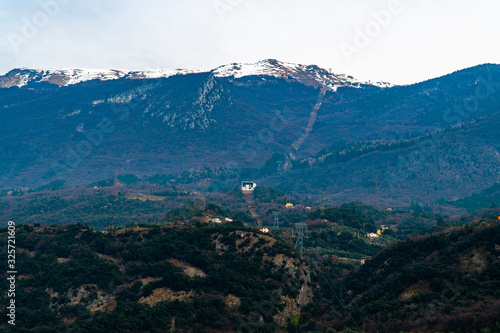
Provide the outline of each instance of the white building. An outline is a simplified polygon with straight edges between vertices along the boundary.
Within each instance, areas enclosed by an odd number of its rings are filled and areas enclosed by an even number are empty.
[[[245,191],[253,191],[257,185],[255,182],[247,181],[243,181],[241,185],[242,190]]]

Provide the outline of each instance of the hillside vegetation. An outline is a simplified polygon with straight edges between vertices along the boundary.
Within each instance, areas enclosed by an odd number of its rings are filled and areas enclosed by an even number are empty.
[[[360,211],[367,208],[354,203],[350,209],[325,210],[325,216],[343,213],[337,223],[308,221],[310,231],[305,235],[303,261],[293,247],[296,237],[286,230],[263,234],[238,222],[224,224],[198,223],[200,210],[195,207],[174,211],[168,216],[164,226],[141,224],[136,227],[100,232],[84,224],[72,224],[64,226],[19,225],[17,231],[17,258],[18,282],[16,294],[17,310],[16,330],[3,327],[6,332],[166,332],[452,332],[499,332],[500,311],[500,221],[489,220],[458,226],[437,226],[435,232],[394,242],[395,237],[385,237],[392,242],[388,246],[356,235],[360,230],[352,227],[371,223]],[[206,214],[229,213],[209,203],[203,210]],[[8,289],[8,280],[0,281],[0,288]],[[8,234],[4,227],[0,232],[3,238]],[[4,305],[7,300],[4,293],[0,302]],[[5,316],[7,309],[3,306],[0,315]],[[175,216],[186,219],[175,223]],[[5,241],[0,250],[6,251]]]
[[[357,271],[333,284],[330,289],[326,284],[322,290],[328,295],[327,316],[338,323],[334,326],[338,329],[350,328],[361,331],[376,332],[500,332],[500,222],[484,222],[479,224],[453,228],[426,236],[413,237],[391,245],[370,260]]]
[[[19,273],[16,300],[18,305],[16,326],[30,332],[62,332],[77,330],[81,332],[166,332],[171,330],[182,332],[207,332],[253,330],[263,332],[272,332],[297,320],[301,309],[312,301],[315,282],[311,280],[310,268],[300,261],[290,246],[252,230],[234,226],[202,226],[167,228],[152,226],[146,228],[124,229],[111,233],[97,232],[84,224],[74,224],[65,227],[21,226],[17,234],[17,269]],[[8,283],[4,278],[0,283],[2,290],[8,290]],[[4,307],[0,313],[5,317],[7,311]],[[2,305],[6,302],[6,295],[2,295]],[[4,241],[1,250],[6,251]],[[16,332],[21,330],[6,330]]]
[[[4,129],[0,134],[0,190],[22,187],[39,188],[58,181],[66,181],[67,186],[84,185],[106,178],[111,179],[117,170],[155,182],[194,183],[206,178],[206,190],[212,192],[230,189],[241,180],[253,180],[260,184],[270,185],[284,193],[318,198],[323,188],[328,199],[339,204],[352,201],[373,202],[375,179],[378,175],[380,202],[388,207],[403,208],[416,199],[428,205],[442,196],[452,201],[479,192],[497,183],[499,139],[498,132],[500,96],[500,65],[483,64],[431,80],[407,86],[382,87],[368,84],[346,84],[345,78],[314,66],[303,68],[305,72],[292,74],[283,70],[282,75],[218,76],[211,72],[176,75],[167,78],[145,79],[94,80],[62,87],[43,81],[26,82],[26,86],[0,88],[1,116]],[[311,76],[329,77],[337,88],[310,80]],[[268,60],[265,65],[282,72],[280,62]],[[30,70],[14,70],[7,77],[29,74]],[[283,162],[281,176],[277,170],[277,161]]]

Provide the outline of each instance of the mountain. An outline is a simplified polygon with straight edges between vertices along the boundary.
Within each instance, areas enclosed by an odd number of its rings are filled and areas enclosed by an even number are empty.
[[[292,245],[298,240],[291,227],[269,234],[245,227],[238,221],[222,224],[199,222],[198,216],[185,216],[159,225],[138,223],[128,228],[120,228],[102,232],[80,223],[63,226],[32,224],[19,224],[16,228],[16,281],[15,287],[16,325],[13,329],[4,321],[0,326],[4,332],[169,332],[406,332],[496,332],[500,326],[498,320],[500,313],[500,222],[490,218],[462,226],[442,227],[437,232],[410,238],[383,246],[376,241],[357,236],[360,230],[351,228],[346,224],[362,226],[369,217],[351,210],[324,210],[327,215],[343,215],[344,223],[308,224],[312,231],[304,236],[304,249],[302,259]],[[7,226],[0,229],[0,235],[6,238],[9,232]],[[0,297],[5,305],[11,298],[5,292]],[[5,318],[10,310],[3,305],[0,311]],[[8,290],[10,280],[2,279],[2,287]],[[209,215],[214,206],[209,204],[203,212]],[[0,248],[7,252],[7,241]],[[7,272],[7,261],[1,266]]]
[[[251,331],[274,332],[298,319],[302,308],[311,303],[317,284],[312,280],[310,267],[299,259],[292,246],[254,230],[235,225],[216,226],[206,225],[176,227],[172,225],[164,227],[150,225],[142,228],[123,229],[108,233],[95,231],[86,225],[74,224],[63,227],[25,224],[17,230],[17,269],[24,275],[19,275],[16,293],[16,327],[29,332],[64,332],[76,330],[83,332],[232,332]],[[5,332],[9,331],[5,320],[1,325]],[[4,306],[1,311],[5,317],[9,310]],[[1,284],[8,287],[8,282],[4,279]]]
[[[500,328],[500,303],[499,299],[500,267],[500,225],[495,221],[449,229],[444,232],[413,238],[393,244],[376,255],[358,270],[339,282],[334,274],[330,277],[338,281],[326,289],[330,296],[330,302],[327,306],[331,318],[337,318],[338,324],[329,326],[339,329],[349,328],[365,332],[497,332]]]
[[[149,79],[168,78],[172,76],[204,73],[204,71],[179,69],[155,69],[143,71],[135,71],[108,69],[31,69],[23,68],[10,71],[0,78],[0,88],[20,87],[38,85],[45,83],[58,86],[67,86],[94,80],[101,81],[124,79]],[[210,73],[217,77],[227,77],[240,78],[248,76],[271,76],[281,78],[292,78],[305,84],[329,86],[333,90],[340,86],[356,86],[369,83],[357,81],[351,76],[333,74],[326,70],[314,65],[304,65],[281,62],[273,59],[269,59],[253,63],[235,63],[221,66],[205,73]],[[388,83],[380,82],[374,84],[383,87],[392,86]]]
[[[500,111],[468,125],[460,128],[420,137],[414,140],[405,140],[376,143],[363,143],[341,148],[325,153],[298,162],[296,168],[290,172],[290,177],[296,180],[293,186],[297,190],[301,188],[310,189],[321,187],[333,194],[332,199],[338,202],[352,201],[362,197],[370,203],[374,202],[375,182],[377,178],[380,201],[383,206],[392,207],[408,206],[411,200],[419,201],[430,204],[443,197],[455,200],[467,195],[478,193],[498,182],[500,173],[500,141],[497,128],[500,121]],[[489,201],[487,205],[477,206],[476,209],[489,207],[494,201]],[[279,181],[271,180],[275,186],[279,187]]]
[[[472,213],[482,209],[490,207],[492,208],[500,206],[500,183],[497,183],[492,186],[478,193],[453,201],[449,201],[444,198],[441,198],[440,203],[454,206],[456,207],[465,208],[468,212]]]
[[[176,70],[160,70],[138,71],[107,70],[91,69],[30,69],[25,68],[21,69],[15,69],[9,72],[0,78],[0,87],[3,88],[31,86],[35,84],[39,85],[45,83],[58,86],[67,86],[89,81],[96,80],[100,81],[115,80],[122,78],[133,79],[164,78],[177,75],[195,73],[198,71]]]
[[[0,188],[37,187],[59,179],[70,185],[82,185],[113,176],[115,172],[146,177],[156,174],[177,174],[202,167],[223,168],[237,174],[243,168],[277,167],[271,163],[265,164],[276,154],[282,155],[283,174],[279,178],[269,171],[254,176],[259,183],[269,184],[291,193],[319,198],[320,188],[325,187],[327,197],[336,202],[358,200],[373,203],[374,178],[379,175],[381,201],[387,205],[404,206],[417,197],[430,202],[442,196],[455,199],[476,193],[498,182],[498,140],[495,135],[500,102],[500,66],[491,64],[481,65],[410,86],[395,86],[385,83],[360,82],[349,76],[332,73],[313,65],[300,65],[265,59],[255,64],[229,64],[207,71],[171,70],[131,71],[49,70],[16,69],[0,78],[0,117],[3,127],[0,137]],[[233,186],[242,180],[235,177]]]

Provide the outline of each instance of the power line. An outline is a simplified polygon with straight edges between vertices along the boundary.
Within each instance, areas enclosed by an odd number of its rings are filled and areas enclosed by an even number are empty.
[[[340,304],[347,313],[351,321],[355,324],[358,329],[361,329],[356,322],[352,317],[350,311],[349,312],[343,303],[341,298],[337,296],[332,285],[330,284],[329,280],[325,275],[325,274],[321,269],[317,268],[317,271],[322,275],[325,280],[327,284],[338,300],[339,300]],[[361,314],[365,317],[368,322],[376,332],[378,332],[369,316],[365,314],[352,296],[348,296],[352,299],[351,300],[359,310]],[[341,287],[341,289],[345,290],[347,295],[349,295],[349,292],[338,275],[337,275],[332,267],[329,267],[331,272],[334,274]],[[311,241],[315,243],[317,247],[319,245],[314,238],[311,238]]]

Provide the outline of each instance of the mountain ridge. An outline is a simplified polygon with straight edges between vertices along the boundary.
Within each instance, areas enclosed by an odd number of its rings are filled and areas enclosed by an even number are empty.
[[[205,73],[210,73],[217,77],[229,77],[240,78],[250,76],[259,76],[290,77],[299,78],[304,75],[309,78],[303,82],[312,81],[327,86],[334,90],[339,86],[348,85],[371,85],[390,88],[392,84],[385,82],[372,83],[355,79],[351,76],[343,74],[334,74],[315,65],[306,65],[283,62],[272,59],[267,59],[252,63],[233,63],[219,66],[214,69],[205,71],[201,70],[177,69],[157,69],[139,70],[103,69],[67,68],[47,69],[19,68],[13,69],[0,77],[0,88],[23,87],[32,83],[46,82],[58,86],[66,86],[94,80],[104,81],[122,79],[150,79],[167,78],[172,76]]]
[[[283,156],[284,175],[277,178],[274,159],[265,173],[253,175],[259,184],[271,185],[285,192],[318,197],[320,188],[326,187],[327,195],[336,202],[358,200],[371,203],[375,176],[379,175],[380,194],[389,189],[393,198],[387,205],[401,206],[413,200],[429,203],[441,196],[451,199],[464,197],[484,189],[497,182],[499,142],[495,135],[500,107],[500,66],[488,64],[471,68],[415,85],[384,88],[338,81],[339,76],[313,66],[279,69],[290,74],[278,76],[260,75],[264,72],[271,74],[285,64],[281,62],[265,61],[256,69],[240,65],[220,67],[217,76],[212,72],[196,73],[153,79],[92,80],[62,87],[42,81],[18,88],[0,89],[0,117],[5,128],[0,135],[0,188],[37,187],[58,179],[65,180],[69,186],[88,184],[114,175],[116,169],[121,174],[135,174],[141,178],[161,174],[173,175],[203,167],[232,169],[237,176],[239,169],[262,168],[275,153]],[[371,149],[370,154],[351,160],[340,160],[320,168],[314,160],[336,151],[334,147],[348,147],[351,151]],[[401,147],[405,140],[422,137],[433,133],[439,133],[421,142]],[[439,134],[444,131],[478,121],[478,124]],[[242,179],[232,179],[232,187]],[[461,178],[469,181],[457,186]],[[321,81],[324,75],[333,81]],[[317,176],[325,180],[317,183]],[[466,155],[453,155],[452,151]],[[387,147],[377,147],[384,142]]]

